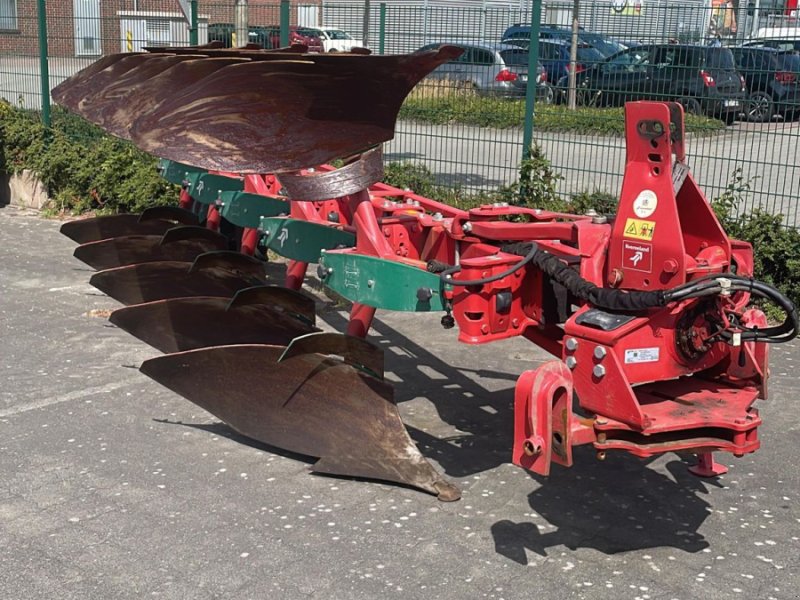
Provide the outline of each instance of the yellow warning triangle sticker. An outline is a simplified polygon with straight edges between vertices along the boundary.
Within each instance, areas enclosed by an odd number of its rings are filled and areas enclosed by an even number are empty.
[[[629,234],[636,235],[637,233],[636,224],[633,220],[629,220],[626,230],[625,229],[625,234]]]

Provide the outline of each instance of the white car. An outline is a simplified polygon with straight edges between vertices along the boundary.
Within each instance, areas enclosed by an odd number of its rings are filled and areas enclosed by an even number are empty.
[[[322,42],[324,52],[347,52],[356,47],[364,47],[362,40],[354,39],[349,33],[337,28],[309,28],[319,32],[319,36]]]

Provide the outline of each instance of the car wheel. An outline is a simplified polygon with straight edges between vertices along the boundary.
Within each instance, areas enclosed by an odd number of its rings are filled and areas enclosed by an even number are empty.
[[[700,103],[696,98],[690,97],[684,97],[677,100],[682,105],[684,109],[687,114],[698,115],[702,115],[703,113],[702,107]]]
[[[756,91],[749,94],[746,104],[746,114],[749,121],[756,122],[769,122],[774,114],[775,110],[774,103],[770,95],[764,92]]]
[[[537,94],[536,101],[542,104],[549,105],[555,103],[555,93],[552,87],[548,84],[544,84],[537,87]]]

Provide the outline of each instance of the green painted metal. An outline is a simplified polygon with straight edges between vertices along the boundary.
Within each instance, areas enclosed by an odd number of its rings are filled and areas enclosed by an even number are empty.
[[[278,198],[245,192],[235,191],[228,191],[221,194],[220,199],[222,203],[220,210],[221,216],[233,224],[241,227],[256,228],[261,227],[261,218],[266,217],[275,217],[288,214],[290,210],[290,206],[288,202]]]
[[[290,10],[290,0],[281,0],[280,7],[280,46],[285,47],[289,45]]]
[[[408,312],[427,312],[444,310],[440,291],[441,281],[439,276],[417,267],[400,262],[348,252],[325,252],[320,260],[325,285],[349,300],[381,309]]]
[[[533,139],[533,133],[535,102],[537,92],[535,83],[527,85],[525,101],[525,118],[523,128],[522,155],[524,159],[530,158],[530,152]],[[531,9],[531,26],[530,41],[538,40],[540,31],[542,0],[532,0]],[[529,79],[535,82],[535,78],[534,74],[537,73],[539,47],[538,43],[531,43],[529,46],[528,61],[528,67]]]
[[[195,174],[199,175],[208,172],[204,169],[188,165],[178,162],[165,159],[159,159],[159,170],[163,178],[169,182],[178,185],[183,185],[187,181],[187,177],[191,174]]]
[[[379,6],[379,49],[378,53],[382,56],[385,52],[386,30],[386,3],[382,2]]]
[[[294,260],[310,263],[315,263],[319,261],[322,251],[345,247],[351,247],[355,245],[355,235],[341,230],[333,226],[288,218],[270,217],[261,219],[261,228],[266,238],[266,245],[275,252],[284,257]]]
[[[190,38],[190,45],[195,46],[199,44],[198,35],[199,30],[198,25],[198,0],[191,0],[190,4],[191,12],[191,21],[189,34]]]
[[[47,23],[46,0],[38,0],[37,6],[38,14],[39,58],[41,94],[42,120],[46,127],[51,127],[51,99],[50,95],[48,35]]]
[[[242,179],[207,173],[190,174],[187,179],[190,183],[188,190],[193,199],[202,204],[215,204],[220,198],[220,193],[228,191],[242,191],[244,187],[244,183]]]

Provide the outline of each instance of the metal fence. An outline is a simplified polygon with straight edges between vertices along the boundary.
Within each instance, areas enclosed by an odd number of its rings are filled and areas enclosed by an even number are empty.
[[[745,209],[759,207],[785,215],[787,224],[800,227],[796,198],[800,195],[800,161],[798,155],[800,96],[800,26],[791,12],[793,2],[718,0],[581,0],[576,45],[576,112],[567,108],[573,2],[538,4],[530,0],[439,1],[287,3],[229,0],[199,3],[196,36],[200,44],[214,38],[232,46],[254,41],[268,47],[295,40],[332,50],[342,49],[308,28],[338,28],[350,34],[357,43],[386,54],[408,52],[436,43],[458,43],[467,50],[459,60],[444,66],[412,93],[401,115],[395,139],[385,146],[387,161],[413,161],[428,166],[442,184],[478,191],[493,189],[515,180],[523,154],[526,116],[534,109],[533,137],[562,178],[557,185],[564,195],[596,190],[617,193],[624,170],[621,105],[628,100],[658,98],[680,101],[692,115],[688,140],[689,163],[710,197],[722,193],[735,172],[750,186]],[[84,0],[75,3],[47,2],[47,58],[42,60],[37,7],[43,0],[3,0],[0,4],[0,96],[21,107],[39,109],[42,105],[42,66],[48,67],[50,88],[104,54],[191,41],[185,19],[171,0]],[[525,85],[536,85],[534,76],[526,78],[529,50],[537,54],[547,81],[538,85],[534,107],[524,101]],[[542,10],[537,44],[530,46],[531,13]],[[505,38],[511,37],[514,46],[496,46]]]

